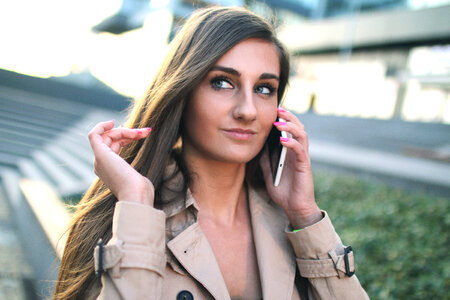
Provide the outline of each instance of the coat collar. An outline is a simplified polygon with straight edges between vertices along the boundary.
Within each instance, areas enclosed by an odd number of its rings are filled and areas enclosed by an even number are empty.
[[[249,191],[249,203],[254,240],[260,276],[263,295],[263,299],[291,299],[293,292],[296,268],[295,254],[289,241],[285,233],[288,223],[283,211],[272,202],[265,192],[255,190],[250,188]]]
[[[291,299],[294,286],[296,262],[294,253],[284,231],[287,225],[287,219],[282,211],[273,204],[264,192],[258,192],[250,187],[248,196],[251,220],[263,295],[264,299]],[[171,210],[167,220],[167,246],[173,255],[189,274],[199,282],[217,299],[231,299],[212,249],[197,221],[197,204],[188,190],[187,198],[184,202],[184,210],[177,209]]]
[[[198,223],[195,222],[168,243],[167,246],[178,261],[186,270],[189,274],[205,287],[215,299],[230,299],[229,294],[214,254],[207,240]]]
[[[174,205],[175,209],[165,210],[167,215],[166,222],[166,235],[167,247],[172,254],[176,259],[189,274],[199,282],[212,294],[215,299],[230,299],[229,294],[219,267],[211,247],[206,237],[202,231],[197,221],[198,207],[189,189],[186,198],[184,201],[184,210],[180,209],[181,204]],[[182,201],[179,199],[174,201]]]

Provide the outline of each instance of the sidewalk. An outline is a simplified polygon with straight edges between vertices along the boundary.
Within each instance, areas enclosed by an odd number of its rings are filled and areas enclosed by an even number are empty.
[[[412,183],[420,183],[424,185],[434,186],[450,190],[450,164],[424,159],[418,158],[377,150],[373,150],[360,147],[341,145],[334,143],[311,139],[310,142],[310,152],[312,163],[316,162],[358,171],[368,173],[406,180]]]
[[[378,120],[315,115],[310,113],[297,115],[305,126],[310,140],[310,154],[313,165],[322,165],[385,178],[390,181],[401,181],[411,187],[420,186],[429,189],[437,188],[450,196],[450,125],[399,121],[395,120]]]

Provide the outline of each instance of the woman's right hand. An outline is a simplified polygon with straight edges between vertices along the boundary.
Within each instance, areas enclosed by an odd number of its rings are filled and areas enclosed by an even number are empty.
[[[89,141],[94,154],[94,172],[111,191],[119,201],[129,201],[136,202],[153,206],[154,198],[154,188],[150,180],[139,173],[118,154],[121,148],[129,144],[134,141],[145,138],[149,135],[151,128],[132,129],[120,127],[114,128],[114,120],[101,122],[96,125],[88,134]]]

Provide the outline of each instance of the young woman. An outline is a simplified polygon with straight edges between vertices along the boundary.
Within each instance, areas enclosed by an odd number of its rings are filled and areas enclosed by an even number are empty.
[[[366,294],[353,273],[353,252],[343,246],[328,217],[316,204],[308,150],[308,138],[303,126],[294,114],[277,107],[284,94],[289,72],[288,54],[276,38],[270,25],[259,17],[242,8],[208,8],[196,12],[187,21],[172,43],[170,51],[149,89],[146,99],[134,105],[126,128],[114,128],[114,120],[96,124],[88,136],[95,156],[94,167],[99,178],[85,194],[73,217],[53,299],[367,299]],[[280,186],[273,185],[267,141],[276,138],[279,130],[288,131],[293,137],[280,140],[288,150]],[[105,246],[94,249],[100,238],[105,242]],[[287,121],[276,122],[277,116]],[[94,267],[102,279],[96,278]]]

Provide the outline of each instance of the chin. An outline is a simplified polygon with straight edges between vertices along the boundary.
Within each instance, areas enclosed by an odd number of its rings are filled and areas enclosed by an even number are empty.
[[[255,151],[253,148],[252,151],[246,151],[243,149],[238,149],[234,150],[235,149],[226,152],[222,152],[219,156],[218,154],[218,160],[225,162],[236,163],[242,164],[243,163],[247,163],[257,156],[260,151]]]
[[[220,141],[208,141],[208,143],[200,143],[195,147],[185,147],[191,149],[190,152],[196,156],[202,157],[203,159],[220,162],[227,163],[245,164],[249,162],[258,155],[264,145],[264,142],[260,143],[235,144],[227,143],[223,143]],[[188,144],[186,142],[185,146]]]

